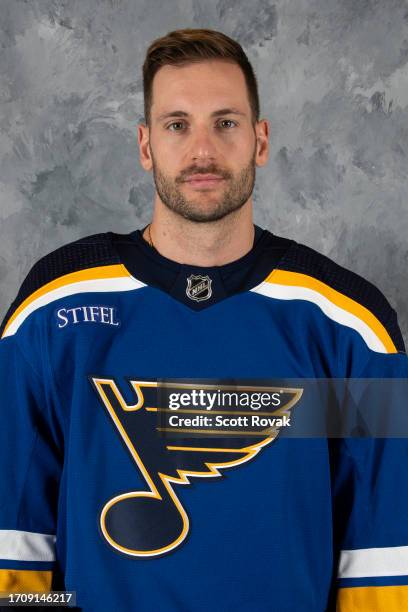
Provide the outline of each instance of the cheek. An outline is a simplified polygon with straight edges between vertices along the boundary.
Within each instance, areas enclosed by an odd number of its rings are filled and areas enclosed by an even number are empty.
[[[174,154],[170,160],[170,155],[167,159],[165,155],[161,154],[158,160],[156,156],[154,161],[156,170],[162,177],[164,179],[168,182],[174,183],[180,175],[181,170],[182,168],[180,164],[176,165],[174,156]]]
[[[245,164],[247,161],[253,154],[255,147],[255,138],[250,138],[244,135],[240,136],[230,137],[229,138],[225,137],[220,141],[220,151],[222,151],[223,155],[228,162],[240,164]]]
[[[156,138],[151,141],[151,147],[154,159],[154,160],[160,168],[166,169],[166,171],[172,174],[176,174],[180,165],[188,155],[188,148],[185,142],[182,144],[181,139],[165,137]]]
[[[175,157],[174,152],[171,148],[161,141],[157,143],[157,140],[150,140],[150,147],[152,160],[156,168],[162,172],[168,174],[174,173],[174,161]]]

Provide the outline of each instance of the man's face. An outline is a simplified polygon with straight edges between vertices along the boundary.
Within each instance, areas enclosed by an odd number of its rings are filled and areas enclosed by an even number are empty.
[[[251,112],[244,75],[238,65],[223,61],[217,60],[190,64],[183,66],[164,66],[156,74],[153,83],[153,102],[151,110],[151,125],[148,135],[149,160],[143,164],[146,169],[152,169],[157,193],[163,204],[176,213],[192,221],[199,222],[215,221],[242,207],[249,199],[254,188],[256,164],[256,132],[251,120]]]

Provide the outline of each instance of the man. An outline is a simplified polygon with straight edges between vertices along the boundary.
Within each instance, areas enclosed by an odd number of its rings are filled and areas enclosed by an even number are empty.
[[[321,612],[334,609],[375,611],[407,609],[408,539],[404,440],[339,440],[290,438],[281,433],[295,402],[299,408],[302,389],[267,386],[274,379],[407,377],[407,360],[395,313],[381,293],[371,284],[309,248],[253,225],[252,198],[256,169],[268,160],[268,122],[260,119],[255,75],[240,45],[223,34],[207,30],[179,30],[151,43],[144,65],[145,121],[139,128],[140,161],[144,169],[153,172],[156,189],[152,223],[127,235],[109,233],[87,237],[51,253],[33,267],[5,318],[0,345],[1,382],[0,581],[1,591],[73,590],[83,611],[228,610]]]

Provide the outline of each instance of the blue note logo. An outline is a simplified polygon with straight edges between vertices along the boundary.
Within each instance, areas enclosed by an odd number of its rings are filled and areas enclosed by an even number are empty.
[[[57,327],[61,329],[69,326],[73,326],[84,323],[89,324],[97,324],[95,323],[117,327],[121,324],[118,318],[116,307],[105,305],[84,305],[71,308],[59,308],[55,312]]]
[[[303,388],[281,388],[223,384],[193,383],[182,381],[151,381],[127,378],[122,380],[105,377],[89,376],[89,380],[112,425],[123,441],[125,449],[129,452],[135,467],[146,482],[138,485],[129,481],[129,489],[114,486],[108,498],[103,494],[99,519],[100,534],[112,548],[126,555],[138,558],[150,558],[165,555],[178,548],[190,533],[190,517],[178,495],[179,486],[189,485],[194,478],[224,478],[223,471],[236,468],[256,458],[259,453],[263,453],[279,434],[281,429],[290,423],[289,418],[293,407],[299,400],[303,392]],[[243,397],[252,394],[252,400],[269,399],[269,404],[262,403],[262,410],[255,404],[237,405],[235,401],[236,392]],[[216,397],[214,416],[206,401],[209,395]],[[176,409],[171,399],[176,394],[182,403]],[[219,404],[220,393],[226,396],[226,405]],[[179,416],[177,423],[173,423],[176,411]],[[223,417],[220,425],[216,417]]]

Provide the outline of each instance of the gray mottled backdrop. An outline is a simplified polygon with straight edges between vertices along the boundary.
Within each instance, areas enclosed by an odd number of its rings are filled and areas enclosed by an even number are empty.
[[[271,121],[271,158],[268,167],[258,170],[255,197],[255,221],[276,233],[291,237],[317,249],[372,281],[382,290],[399,313],[400,324],[408,341],[408,4],[405,0],[218,0],[0,0],[0,316],[14,297],[18,286],[35,260],[62,244],[91,233],[109,230],[125,232],[149,222],[153,192],[152,177],[139,168],[136,129],[143,112],[141,67],[147,45],[153,39],[180,27],[207,27],[221,30],[241,42],[259,76],[262,115]]]

